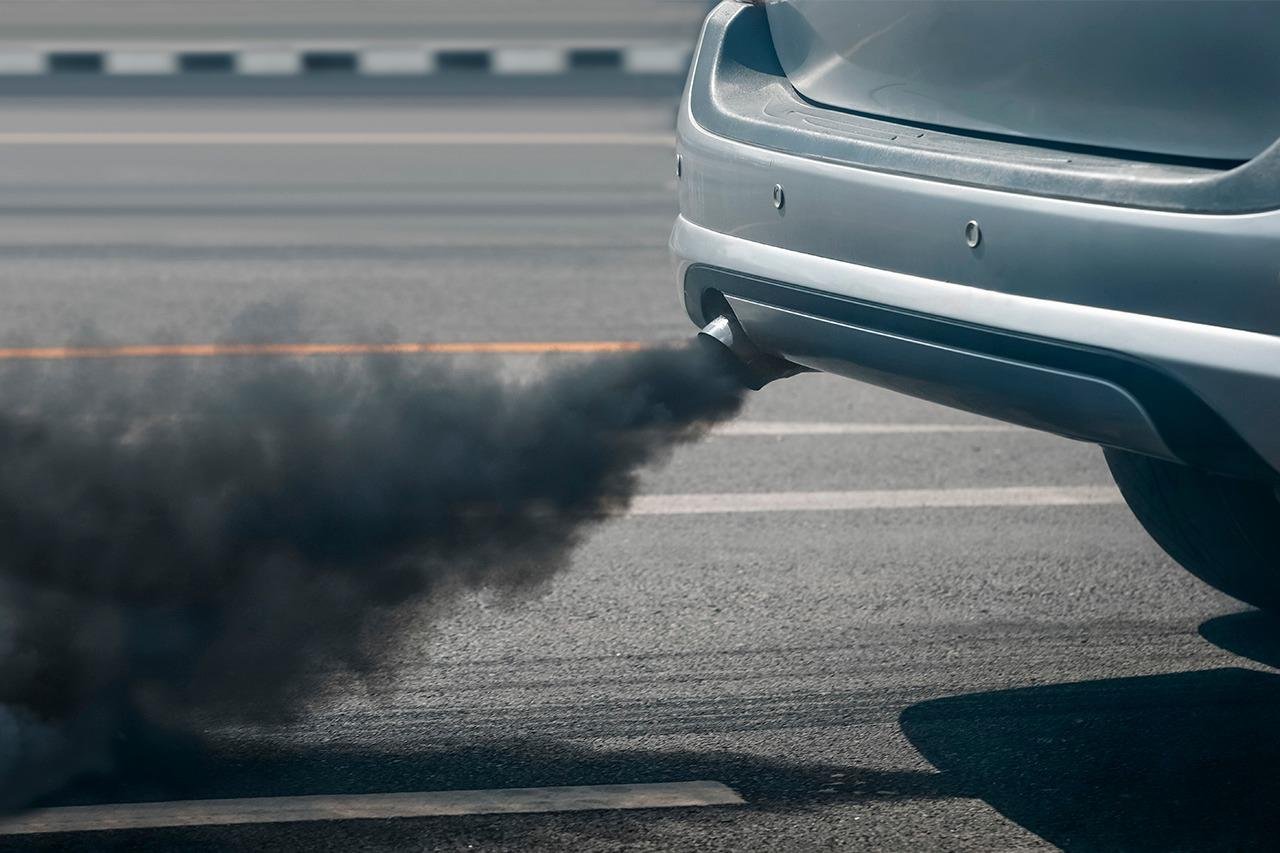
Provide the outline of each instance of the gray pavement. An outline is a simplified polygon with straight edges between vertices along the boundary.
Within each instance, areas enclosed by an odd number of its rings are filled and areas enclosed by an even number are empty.
[[[700,21],[712,4],[707,0],[381,0],[183,0],[174,3],[145,0],[4,0],[4,24],[0,42],[98,42],[183,42],[312,40],[495,41],[618,39],[694,39]]]
[[[551,587],[518,602],[469,599],[437,621],[399,625],[407,640],[366,685],[335,678],[333,697],[295,725],[220,732],[206,751],[174,743],[111,780],[88,781],[49,803],[501,788],[711,779],[738,790],[745,806],[167,829],[11,840],[13,849],[620,849],[784,850],[1243,849],[1275,844],[1280,627],[1196,582],[1156,549],[1121,505],[984,507],[615,518],[600,528]],[[0,144],[0,345],[216,340],[255,301],[298,305],[298,330],[321,342],[392,334],[403,340],[671,340],[691,333],[676,301],[664,243],[674,211],[670,146],[670,100],[525,99],[476,105],[411,101],[227,101],[193,110],[181,102],[129,101],[127,117],[114,105],[4,103],[11,124],[32,132],[233,131],[529,133],[635,133],[636,144],[325,144]],[[716,437],[683,450],[644,478],[646,494],[1107,484],[1099,450],[1055,437],[1018,431]],[[984,425],[984,420],[832,377],[808,375],[772,385],[752,398],[742,421]],[[548,368],[555,359],[504,358],[493,367],[517,374]]]

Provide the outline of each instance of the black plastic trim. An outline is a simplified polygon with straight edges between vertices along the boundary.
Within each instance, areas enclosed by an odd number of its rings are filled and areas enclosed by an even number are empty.
[[[700,326],[709,321],[704,308],[721,295],[732,295],[838,322],[966,351],[1079,374],[1110,382],[1132,395],[1146,411],[1168,448],[1186,464],[1223,474],[1251,479],[1266,479],[1280,485],[1280,474],[1256,453],[1209,405],[1180,381],[1155,365],[1119,352],[999,330],[838,296],[696,263],[688,268],[683,283],[686,310]]]
[[[758,6],[723,4],[708,19],[689,83],[690,107],[695,121],[709,132],[739,142],[784,153],[873,170],[1032,195],[1159,210],[1221,214],[1253,212],[1280,208],[1280,140],[1248,162],[1226,169],[1074,151],[908,125],[817,105],[800,96],[790,85],[775,54],[765,10]]]

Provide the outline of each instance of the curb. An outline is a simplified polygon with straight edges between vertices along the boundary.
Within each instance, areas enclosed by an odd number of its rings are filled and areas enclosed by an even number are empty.
[[[319,45],[160,48],[141,46],[102,48],[0,48],[0,77],[89,75],[114,76],[286,76],[345,75],[386,77],[460,73],[507,75],[549,75],[596,72],[611,72],[638,75],[684,75],[693,49],[685,43],[650,43],[626,45],[520,45],[498,46],[450,45],[392,45],[349,48]]]

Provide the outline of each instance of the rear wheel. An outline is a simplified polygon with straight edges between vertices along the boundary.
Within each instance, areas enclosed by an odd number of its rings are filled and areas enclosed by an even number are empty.
[[[1280,496],[1270,484],[1219,476],[1189,467],[1114,449],[1104,450],[1110,470],[1130,508],[1154,540],[1187,570],[1212,586],[1249,604],[1280,612]]]

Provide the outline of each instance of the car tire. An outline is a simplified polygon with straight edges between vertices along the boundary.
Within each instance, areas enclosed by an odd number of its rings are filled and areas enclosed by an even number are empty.
[[[1127,504],[1152,538],[1189,572],[1215,588],[1242,601],[1272,611],[1280,612],[1280,495],[1272,485],[1255,481],[1231,478],[1129,452],[1107,448],[1104,456]]]

